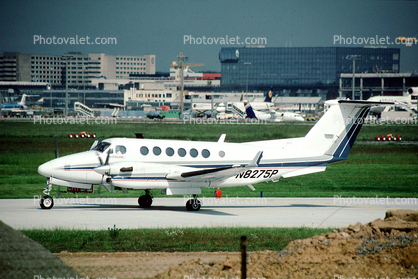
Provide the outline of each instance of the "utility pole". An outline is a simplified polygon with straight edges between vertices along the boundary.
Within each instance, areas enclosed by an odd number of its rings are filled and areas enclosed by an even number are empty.
[[[361,55],[348,55],[347,54],[346,59],[352,59],[353,61],[353,70],[352,75],[353,73],[352,80],[352,100],[355,100],[355,61],[360,59],[361,57]]]

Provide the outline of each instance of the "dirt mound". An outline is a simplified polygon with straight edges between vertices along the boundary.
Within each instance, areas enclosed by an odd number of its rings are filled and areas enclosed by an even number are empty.
[[[390,278],[405,277],[414,278],[418,277],[418,211],[387,211],[385,220],[378,219],[365,225],[357,223],[348,227],[307,239],[292,241],[283,251],[265,251],[249,253],[247,261],[247,277],[254,278],[333,278],[337,279],[356,278]],[[155,278],[240,278],[241,260],[239,255],[235,256],[229,256],[224,260],[205,262],[201,259],[185,261],[178,266],[171,267],[165,272],[156,276]]]

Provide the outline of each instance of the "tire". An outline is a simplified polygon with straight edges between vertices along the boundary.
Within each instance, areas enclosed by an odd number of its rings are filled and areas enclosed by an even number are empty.
[[[151,196],[149,195],[143,195],[138,198],[138,203],[141,208],[149,208],[151,206],[152,202],[153,201]]]
[[[53,206],[54,205],[53,198],[47,195],[43,197],[42,197],[40,201],[40,207],[43,209],[51,209]]]
[[[201,201],[196,199],[195,201],[195,199],[191,199],[187,201],[186,205],[186,209],[189,211],[196,211],[200,210],[201,206]]]

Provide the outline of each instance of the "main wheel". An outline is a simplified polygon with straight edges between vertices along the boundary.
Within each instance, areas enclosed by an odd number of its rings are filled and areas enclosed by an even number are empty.
[[[186,209],[190,211],[196,211],[200,210],[201,206],[201,201],[196,199],[191,199],[187,201],[186,205]]]
[[[43,197],[42,197],[40,201],[40,207],[43,209],[51,209],[53,206],[54,205],[53,198],[47,195]]]
[[[141,208],[147,208],[151,206],[152,202],[152,197],[149,195],[143,195],[138,198],[138,203]]]

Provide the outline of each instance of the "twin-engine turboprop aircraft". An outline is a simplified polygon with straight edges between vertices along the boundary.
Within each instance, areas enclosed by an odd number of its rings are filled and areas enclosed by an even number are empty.
[[[202,188],[229,187],[247,185],[250,189],[255,190],[252,184],[267,181],[277,181],[280,177],[284,178],[324,171],[328,164],[346,159],[371,105],[390,103],[342,100],[327,101],[331,107],[308,133],[305,137],[238,143],[225,142],[225,135],[221,136],[217,142],[211,142],[125,138],[113,138],[95,142],[89,151],[79,153],[58,158],[39,166],[38,172],[47,178],[47,187],[44,192],[46,196],[41,199],[40,206],[45,209],[53,208],[53,199],[49,195],[53,184],[69,187],[90,189],[93,184],[102,185],[108,189],[112,188],[126,191],[132,189],[146,191],[138,200],[139,207],[151,207],[152,199],[149,190],[160,189],[165,195],[193,195],[193,198],[187,201],[186,206],[187,210],[196,211],[200,209],[201,203],[197,198]]]

